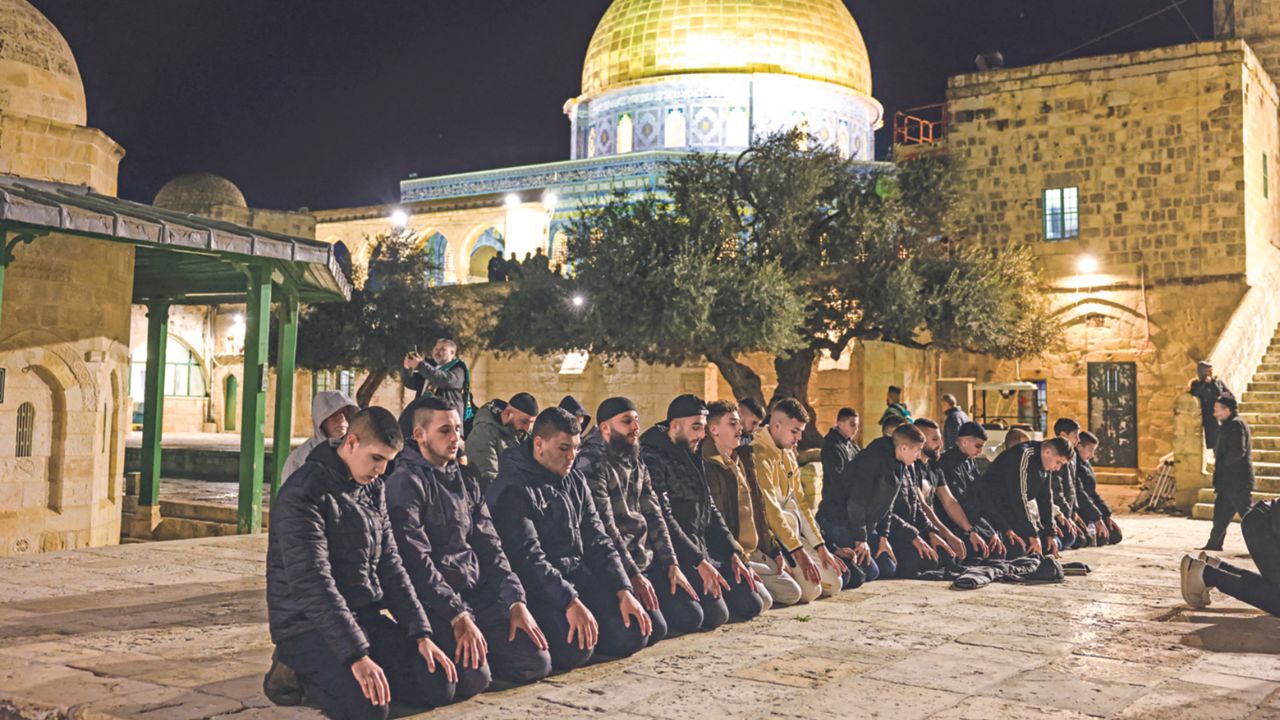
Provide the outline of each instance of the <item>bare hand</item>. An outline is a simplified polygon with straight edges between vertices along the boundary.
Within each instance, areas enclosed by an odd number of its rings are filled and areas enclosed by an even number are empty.
[[[1109,541],[1109,530],[1106,524],[1102,519],[1093,524],[1097,538],[1101,541]]]
[[[988,558],[991,550],[983,539],[981,535],[974,530],[971,530],[969,534],[969,539],[973,547],[977,549],[981,554],[983,558]],[[998,538],[993,538],[993,542],[998,540]]]
[[[652,631],[652,620],[636,598],[629,590],[618,590],[619,608],[625,627],[629,629],[633,618],[638,623],[642,635],[648,637]]]
[[[426,661],[429,673],[434,673],[438,665],[444,672],[447,682],[456,684],[458,679],[456,667],[448,657],[430,638],[425,637],[418,640],[419,652]]]
[[[993,535],[988,545],[990,553],[996,555],[1003,555],[1007,554],[1007,549],[998,535]]]
[[[670,593],[674,596],[679,589],[683,589],[693,600],[698,601],[699,597],[689,581],[677,565],[671,565],[668,571],[668,575],[671,585]]]
[[[538,649],[545,651],[549,649],[548,641],[527,607],[524,603],[515,603],[510,610],[510,626],[508,640],[510,642],[515,640],[518,631],[524,632]]]
[[[638,573],[630,579],[635,595],[645,609],[652,611],[657,610],[658,606],[658,598],[651,582],[642,573]]]
[[[818,557],[820,562],[838,575],[843,573],[845,570],[844,566],[837,560],[825,546],[819,545],[817,548]]]
[[[1034,555],[1043,555],[1043,547],[1039,538],[1040,537],[1033,537],[1027,545],[1027,553]]]
[[[932,550],[927,542],[922,538],[918,536],[911,542],[914,548],[922,559],[937,560],[937,554]]]
[[[887,555],[889,559],[895,563],[897,562],[895,553],[893,552],[891,544],[887,538],[881,537],[879,541],[877,556],[882,555]]]
[[[382,669],[369,656],[365,656],[351,665],[351,670],[361,689],[364,696],[375,706],[384,706],[390,703],[390,691],[388,682]]]
[[[456,619],[452,625],[456,647],[454,662],[466,668],[477,669],[484,663],[487,652],[487,642],[469,613],[463,613]]]
[[[820,584],[821,580],[820,572],[813,558],[802,546],[793,555],[798,567],[807,581],[815,585]]]
[[[955,558],[959,560],[963,560],[967,557],[968,549],[964,542],[959,537],[948,531],[945,539],[950,549],[950,554]]]
[[[416,353],[411,352],[411,353],[406,354],[403,360],[403,368],[410,371],[417,369],[422,362],[423,358]]]
[[[944,552],[950,557],[955,558],[956,554],[950,546],[949,542],[935,532],[929,534],[929,545],[935,556],[935,560],[941,558]]]
[[[724,590],[728,590],[729,586],[716,568],[707,560],[703,560],[697,565],[697,570],[703,585],[703,593],[717,599],[721,597]]]
[[[739,556],[734,555],[730,562],[733,575],[736,583],[740,583],[749,588],[753,588],[754,583],[753,574]]]
[[[579,599],[575,598],[566,609],[566,619],[569,626],[569,631],[565,642],[573,646],[575,634],[577,635],[577,644],[580,650],[594,648],[598,639],[598,623],[590,611]]]
[[[868,566],[872,561],[872,554],[869,544],[865,541],[857,541],[853,547],[854,559],[855,563],[861,566]]]
[[[1027,544],[1018,534],[1011,530],[1006,531],[1006,535],[1009,540],[1009,548],[1012,549],[1015,545],[1025,551],[1028,547]]]

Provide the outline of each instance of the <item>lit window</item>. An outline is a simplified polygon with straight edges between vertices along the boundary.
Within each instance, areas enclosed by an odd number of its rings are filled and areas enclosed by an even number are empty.
[[[687,123],[683,108],[668,108],[664,126],[664,147],[669,148],[684,148],[687,144]]]
[[[750,120],[746,107],[736,106],[729,109],[726,125],[726,145],[733,147],[746,147],[750,145]]]
[[[624,113],[619,119],[617,127],[617,135],[616,150],[617,154],[623,154],[631,152],[633,147],[633,122],[630,113]]]
[[[206,388],[204,372],[200,362],[193,352],[184,344],[171,335],[168,339],[166,349],[166,362],[164,384],[164,394],[168,397],[203,397],[206,393]],[[145,391],[147,348],[143,345],[134,350],[131,356],[130,395],[137,402],[143,402]]]
[[[326,370],[319,370],[312,373],[312,390],[313,397],[321,392],[329,391],[332,387],[332,379],[330,371]]]
[[[338,373],[338,389],[349,397],[353,396],[355,373],[353,370],[340,370]]]
[[[355,371],[351,370],[340,370],[336,371],[320,370],[313,373],[312,377],[313,397],[322,392],[337,390],[345,393],[348,397],[352,397],[352,391],[354,387]]]
[[[1044,215],[1044,231],[1046,240],[1060,240],[1079,237],[1078,214],[1078,187],[1046,189],[1043,197]]]
[[[18,407],[17,418],[16,458],[32,457],[33,451],[35,416],[35,409],[33,403],[25,402]]]

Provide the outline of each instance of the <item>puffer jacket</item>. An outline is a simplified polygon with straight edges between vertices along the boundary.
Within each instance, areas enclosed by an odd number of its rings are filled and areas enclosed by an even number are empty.
[[[851,547],[854,543],[867,541],[872,531],[888,539],[892,531],[909,534],[914,532],[905,521],[893,515],[894,503],[903,484],[906,467],[897,460],[892,438],[880,437],[873,441],[857,455],[840,476],[832,481],[824,481],[824,495],[818,511],[818,517],[828,540],[842,547]]]
[[[587,434],[582,444],[574,469],[582,473],[592,493],[601,522],[619,552],[623,567],[630,578],[649,568],[655,559],[663,569],[676,563],[676,559],[660,499],[655,491],[646,464],[638,457],[629,457],[614,451],[604,439],[597,427]]]
[[[477,410],[473,426],[465,441],[465,447],[469,468],[476,478],[482,491],[486,491],[498,473],[500,456],[508,449],[517,446],[526,439],[527,433],[518,433],[512,428],[502,423],[501,416],[507,405],[506,401],[494,400]]]
[[[486,495],[496,528],[512,565],[529,595],[563,610],[579,594],[567,577],[584,567],[610,591],[632,588],[617,551],[601,524],[595,505],[582,474],[573,469],[565,477],[556,477],[533,458],[531,444],[527,441],[503,453],[500,473]]]
[[[276,642],[318,630],[336,657],[349,664],[368,654],[369,642],[355,618],[387,608],[412,639],[430,635],[430,626],[401,561],[387,513],[382,479],[363,486],[355,482],[334,448],[324,442],[313,450],[303,467],[286,481],[273,505],[267,553],[267,603],[271,638]]]
[[[677,557],[683,566],[694,566],[705,560],[727,562],[732,555],[742,555],[742,549],[726,526],[718,509],[712,500],[705,476],[701,452],[695,453],[684,447],[677,447],[669,438],[667,425],[656,425],[641,435],[641,451],[655,488],[668,515],[668,526]]]
[[[323,423],[334,414],[345,409],[349,414],[349,419],[359,412],[358,406],[346,393],[337,390],[318,392],[312,400],[311,413],[314,434],[306,442],[290,452],[283,467],[282,481],[288,478],[302,466],[313,449],[322,443],[336,444],[336,440],[330,440],[325,434],[322,428]]]
[[[836,427],[832,427],[824,438],[821,453],[821,462],[824,482],[829,478],[834,478],[839,476],[847,466],[862,449],[853,440],[845,438]]]
[[[440,468],[429,463],[414,446],[409,446],[402,452],[394,472],[385,480],[388,510],[400,554],[418,595],[427,608],[451,620],[461,613],[473,610],[465,598],[481,606],[497,599],[503,608],[525,600],[524,590],[508,561],[478,486],[462,472],[455,460]]]

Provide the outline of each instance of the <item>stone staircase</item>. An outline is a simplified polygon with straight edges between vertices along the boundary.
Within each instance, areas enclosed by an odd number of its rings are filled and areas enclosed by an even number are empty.
[[[1252,430],[1252,452],[1256,481],[1254,502],[1280,497],[1280,333],[1273,340],[1244,393],[1239,411]],[[1211,487],[1201,489],[1191,515],[1198,519],[1211,519],[1216,494]]]

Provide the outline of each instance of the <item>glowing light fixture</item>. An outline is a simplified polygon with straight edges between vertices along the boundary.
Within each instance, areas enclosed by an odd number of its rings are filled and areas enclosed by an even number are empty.
[[[1082,255],[1077,262],[1077,269],[1080,274],[1088,275],[1097,273],[1099,269],[1099,263],[1096,257],[1089,255]]]
[[[514,193],[506,195],[504,202],[507,208],[512,208],[518,207],[521,203],[521,199],[519,195]]]
[[[552,211],[556,209],[559,199],[558,195],[553,191],[547,191],[543,196],[542,203],[547,210]]]
[[[584,296],[580,294],[573,295],[571,300],[572,304],[575,308],[581,308],[585,306],[586,300]]]
[[[395,209],[391,214],[389,220],[394,227],[401,228],[406,227],[409,221],[409,214],[402,209]]]

